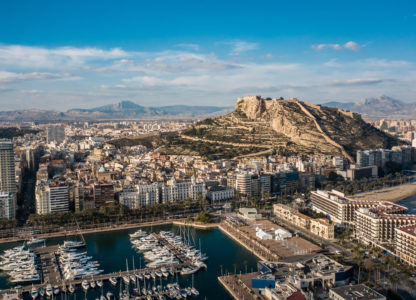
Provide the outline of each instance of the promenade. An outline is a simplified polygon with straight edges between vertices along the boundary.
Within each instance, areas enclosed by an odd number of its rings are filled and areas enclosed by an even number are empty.
[[[241,279],[242,275],[243,276],[253,277],[257,275],[257,273],[248,273],[250,274],[238,275],[227,275],[218,277],[218,280],[220,283],[234,299],[239,300],[244,300],[257,299],[258,295],[253,294],[252,295],[251,290]]]
[[[268,249],[263,245],[256,240],[248,236],[239,230],[238,228],[234,227],[226,221],[221,222],[219,227],[223,232],[234,240],[242,246],[251,252],[259,258],[264,261],[275,261],[279,259],[279,256]]]
[[[50,233],[40,234],[36,234],[36,237],[41,238],[49,238],[53,237],[72,236],[80,234],[87,234],[92,233],[113,231],[129,229],[145,227],[164,225],[169,225],[175,222],[172,220],[158,220],[156,221],[145,222],[137,223],[132,223],[115,225],[115,224],[108,226],[99,226],[94,228],[82,229],[64,230]],[[0,244],[3,243],[15,242],[24,241],[29,239],[33,236],[31,235],[26,235],[18,236],[10,238],[0,238]]]

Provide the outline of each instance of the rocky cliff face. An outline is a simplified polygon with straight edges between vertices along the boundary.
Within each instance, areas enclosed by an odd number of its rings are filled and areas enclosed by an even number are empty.
[[[233,112],[224,116],[208,119],[200,122],[182,135],[183,138],[201,142],[218,143],[225,145],[232,145],[238,154],[238,148],[248,148],[252,149],[251,153],[271,151],[291,155],[313,155],[317,154],[342,155],[353,161],[354,152],[359,149],[366,149],[380,147],[389,147],[399,143],[396,139],[378,130],[362,120],[360,115],[335,108],[326,107],[302,102],[295,98],[286,100],[265,98],[258,96],[249,96],[238,99]]]

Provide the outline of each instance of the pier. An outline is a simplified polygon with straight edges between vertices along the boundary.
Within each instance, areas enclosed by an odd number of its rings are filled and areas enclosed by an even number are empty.
[[[183,263],[187,265],[191,265],[192,263],[190,260],[178,251],[178,249],[169,243],[166,239],[162,238],[159,234],[153,233],[151,234],[157,239],[160,244],[164,246],[170,251]]]

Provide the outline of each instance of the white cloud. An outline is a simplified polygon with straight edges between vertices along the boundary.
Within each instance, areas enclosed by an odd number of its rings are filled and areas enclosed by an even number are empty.
[[[250,42],[239,40],[234,40],[236,41],[231,41],[224,43],[231,46],[231,52],[228,54],[231,56],[237,56],[241,54],[242,53],[255,50],[258,49],[259,45],[258,43]]]
[[[341,50],[342,48],[343,47],[339,44],[317,44],[319,45],[314,45],[312,46],[314,49],[319,51],[329,48],[336,50]]]
[[[46,48],[15,45],[0,45],[0,66],[5,66],[15,68],[49,69],[61,69],[67,67],[79,67],[89,61],[104,60],[108,60],[127,57],[130,54],[118,48],[107,50],[96,48],[88,48],[62,47],[50,49]]]
[[[363,66],[368,67],[374,67],[389,68],[406,67],[411,65],[411,63],[407,61],[401,60],[391,60],[375,58],[369,58],[359,61],[358,63]]]
[[[385,80],[374,78],[358,78],[356,79],[342,80],[338,80],[332,81],[327,84],[330,86],[353,86],[368,85],[372,85],[381,83],[385,81]]]
[[[357,43],[353,41],[350,41],[344,44],[344,48],[350,49],[354,51],[356,51],[360,50],[361,46]]]
[[[37,72],[25,73],[17,73],[4,71],[0,71],[0,82],[5,83],[16,82],[20,81],[41,80],[59,80],[67,78],[71,79],[71,76],[67,74],[66,75],[49,73],[41,73]]]
[[[312,48],[318,51],[329,49],[338,50],[347,49],[355,51],[357,51],[361,49],[361,46],[357,43],[353,41],[349,41],[342,45],[337,43],[335,44],[322,44],[312,45]]]

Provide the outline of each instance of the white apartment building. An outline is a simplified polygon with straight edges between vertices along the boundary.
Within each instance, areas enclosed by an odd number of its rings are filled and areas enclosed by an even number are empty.
[[[199,197],[206,198],[207,192],[204,183],[197,183],[194,177],[193,179],[186,181],[177,181],[174,177],[165,184],[156,182],[151,184],[137,185],[133,188],[126,188],[120,193],[119,198],[120,203],[132,209],[136,209],[140,207],[157,203],[181,202],[189,198],[195,201],[199,199]]]
[[[377,201],[355,200],[348,198],[342,193],[335,190],[330,191],[323,191],[320,190],[316,191],[312,191],[311,194],[312,209],[317,212],[321,212],[324,213],[330,217],[331,221],[337,224],[353,224],[355,219],[355,211],[360,208],[374,208],[380,206],[381,202]],[[393,205],[393,203],[388,202],[384,202],[384,204],[389,205]]]
[[[379,207],[370,209],[368,208],[361,208],[356,211],[355,218],[355,236],[364,242],[371,244],[393,244],[395,239],[395,228],[402,226],[416,224],[416,215],[404,214],[408,208],[392,203],[381,203]]]
[[[188,198],[190,198],[195,201],[200,197],[206,198],[206,189],[204,183],[197,183],[194,177],[189,181],[177,181],[174,177],[166,183],[168,184],[161,186],[161,197],[163,203],[170,202],[174,202],[178,201],[181,202]]]
[[[160,199],[160,188],[158,183],[152,183],[154,184],[140,185],[136,185],[136,187],[128,189],[124,189],[120,194],[119,198],[120,204],[124,205],[132,209],[137,209],[143,206],[159,203]]]
[[[232,199],[234,198],[234,189],[230,188],[227,188],[217,187],[212,189],[207,192],[207,197],[212,203],[219,202]]]
[[[69,209],[69,191],[68,186],[64,185],[49,184],[41,183],[36,188],[36,210],[37,214],[46,214],[56,212],[67,212]]]
[[[236,190],[242,194],[249,195],[253,194],[252,193],[251,175],[247,173],[240,173],[236,175]]]
[[[408,225],[410,226],[396,227],[395,230],[395,245],[396,255],[400,260],[409,264],[414,267],[416,267],[416,225]]]

